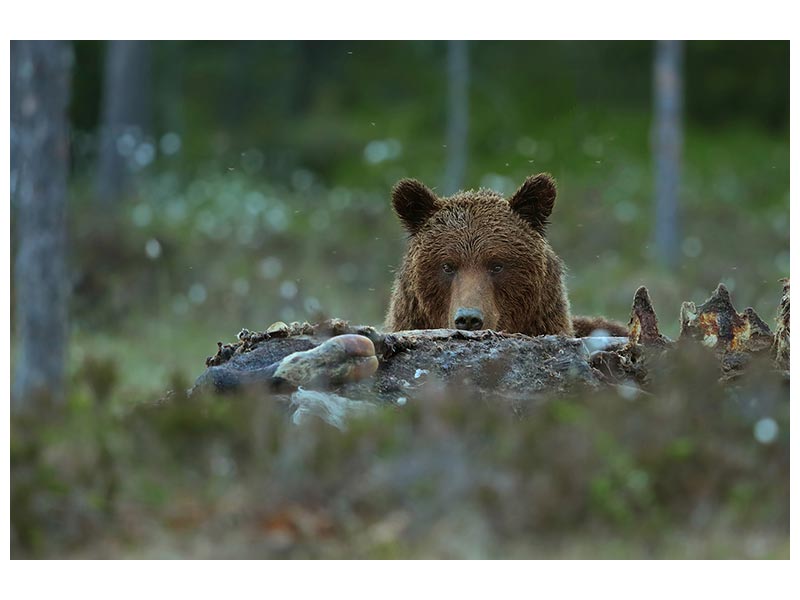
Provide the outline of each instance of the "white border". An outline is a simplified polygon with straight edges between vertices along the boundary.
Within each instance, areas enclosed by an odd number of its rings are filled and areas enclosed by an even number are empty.
[[[400,2],[303,2],[287,3],[227,1],[223,2],[175,2],[143,0],[133,3],[47,1],[5,4],[3,20],[9,39],[71,38],[75,39],[527,39],[791,39],[793,18],[787,2],[722,2],[678,1],[658,3],[631,1],[526,3],[498,1],[476,4],[411,0]],[[661,598],[691,597],[758,598],[791,594],[789,562],[554,562],[319,562],[217,562],[210,564],[187,562],[23,562],[4,563],[3,581],[9,597],[119,597],[123,598],[162,597],[218,598],[241,592],[264,596],[364,596],[393,598],[424,597],[494,597],[503,596]],[[8,116],[8,46],[3,45],[3,108]],[[8,482],[8,419],[3,421],[3,482]],[[797,120],[792,119],[792,176],[798,175]],[[8,558],[8,496],[3,494],[4,557]],[[3,245],[5,281],[9,281],[9,239]],[[3,345],[3,370],[9,390],[8,342]],[[2,232],[10,232],[9,203],[2,213]],[[792,115],[797,113],[796,77],[792,77]],[[797,44],[792,44],[791,65],[798,65]],[[797,465],[797,441],[792,439],[792,464]],[[10,315],[9,293],[3,295],[5,315]],[[796,478],[792,482],[793,510],[798,496]],[[796,210],[792,217],[792,233],[799,232]],[[798,265],[797,247],[791,249],[792,265]],[[9,322],[4,321],[4,338],[10,342]],[[4,165],[8,165],[8,143],[2,149]],[[792,541],[797,540],[796,518],[792,523]],[[8,118],[1,122],[8,141]],[[7,170],[3,170],[3,184],[7,186]],[[791,369],[798,373],[796,355]]]
[[[4,25],[11,39],[393,39],[401,40],[414,39],[565,39],[586,40],[611,39],[791,39],[791,4],[783,0],[762,0],[756,4],[742,1],[674,0],[660,5],[639,0],[607,0],[603,2],[571,0],[533,3],[505,0],[478,3],[428,0],[408,0],[389,2],[377,0],[358,0],[282,2],[258,2],[251,0],[195,1],[141,0],[132,5],[98,0],[41,0],[27,4],[17,3],[5,6]]]

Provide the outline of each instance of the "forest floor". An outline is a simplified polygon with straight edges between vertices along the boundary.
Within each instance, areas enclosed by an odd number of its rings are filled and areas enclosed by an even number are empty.
[[[737,529],[721,524],[700,530],[675,528],[665,532],[659,538],[605,531],[559,534],[492,540],[482,529],[482,524],[462,515],[437,523],[426,538],[409,543],[396,539],[395,530],[405,522],[403,515],[391,514],[384,522],[368,527],[359,535],[343,539],[303,540],[281,531],[267,532],[254,523],[252,528],[240,528],[234,531],[195,531],[176,534],[157,527],[145,538],[125,545],[117,539],[97,540],[89,546],[59,557],[70,559],[93,559],[101,556],[110,559],[496,559],[522,560],[670,559],[674,560],[721,559],[790,559],[790,545],[787,532],[779,530]]]

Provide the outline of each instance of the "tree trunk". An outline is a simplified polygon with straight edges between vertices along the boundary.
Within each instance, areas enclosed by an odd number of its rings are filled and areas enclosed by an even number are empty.
[[[653,148],[655,172],[655,229],[654,233],[657,256],[659,261],[670,268],[675,268],[679,255],[679,192],[681,175],[682,127],[682,97],[683,93],[682,68],[683,41],[658,41],[656,45],[654,64],[654,101]]]
[[[13,409],[44,409],[64,399],[64,368],[67,328],[66,213],[69,142],[68,108],[70,93],[70,80],[73,57],[71,44],[60,41],[21,41],[12,43],[11,60],[11,87],[16,100],[11,120],[13,129],[12,162],[18,170],[15,229],[17,245],[14,273],[16,348],[12,402]]]
[[[467,146],[469,115],[469,65],[468,46],[466,41],[449,41],[448,46],[448,57],[447,62],[448,100],[446,141],[447,157],[445,173],[444,190],[445,194],[452,194],[463,188],[467,163]]]
[[[129,191],[131,170],[146,166],[152,158],[152,153],[136,153],[146,140],[151,118],[151,47],[148,41],[112,41],[108,43],[105,65],[102,116],[96,185],[96,195],[99,201],[108,207],[114,205]]]
[[[158,91],[153,97],[163,117],[163,124],[166,131],[179,134],[182,138],[186,132],[184,99],[185,89],[184,75],[186,67],[187,42],[179,41],[160,42],[159,49],[165,58],[160,61],[164,68],[159,69],[156,87]]]

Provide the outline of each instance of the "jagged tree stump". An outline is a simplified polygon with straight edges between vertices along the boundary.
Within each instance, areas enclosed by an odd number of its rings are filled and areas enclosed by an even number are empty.
[[[779,307],[777,320],[778,324],[776,329],[774,349],[776,354],[776,360],[780,368],[788,371],[789,367],[790,349],[790,280],[787,278],[782,280],[783,286],[783,293]]]
[[[657,355],[661,361],[685,344],[704,345],[719,359],[721,381],[735,379],[748,366],[751,356],[770,354],[778,369],[788,369],[789,341],[789,283],[786,279],[779,311],[777,335],[773,335],[766,323],[750,308],[739,314],[732,305],[728,290],[720,284],[709,299],[700,305],[685,301],[680,310],[680,338],[675,342],[662,335],[647,289],[641,286],[634,295],[628,337],[571,338],[560,336],[534,337],[490,331],[421,330],[384,333],[368,326],[353,326],[336,318],[316,325],[278,322],[263,332],[240,331],[237,342],[229,344],[218,343],[218,352],[207,360],[207,369],[197,380],[189,395],[205,392],[223,393],[248,389],[298,397],[316,388],[344,401],[368,401],[373,403],[402,404],[409,398],[443,386],[467,394],[487,395],[507,401],[520,410],[546,395],[558,394],[579,388],[597,389],[607,385],[632,385],[647,388],[650,359]]]

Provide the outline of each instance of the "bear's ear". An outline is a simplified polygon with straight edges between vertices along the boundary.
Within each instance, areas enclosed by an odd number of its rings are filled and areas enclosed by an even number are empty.
[[[549,217],[552,211],[556,197],[556,183],[550,174],[542,173],[535,176],[529,176],[509,201],[510,208],[514,211],[543,235],[549,222]]]
[[[392,189],[392,204],[394,209],[407,231],[412,235],[418,232],[427,221],[440,207],[439,200],[435,194],[423,184],[413,179],[402,179]]]

